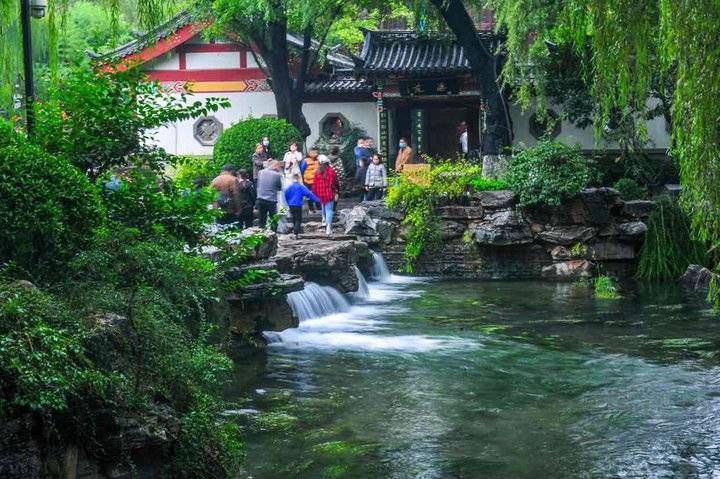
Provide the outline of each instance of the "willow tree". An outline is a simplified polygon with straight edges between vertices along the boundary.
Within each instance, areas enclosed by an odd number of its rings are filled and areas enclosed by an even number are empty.
[[[582,59],[582,74],[586,75],[602,121],[615,114],[628,115],[645,107],[654,90],[654,78],[660,75],[671,81],[672,101],[672,152],[679,160],[683,187],[682,202],[692,219],[693,230],[698,238],[716,247],[720,245],[720,5],[717,0],[488,0],[488,5],[496,10],[498,25],[506,34],[505,52],[508,60],[503,71],[505,79],[522,85],[521,99],[529,101],[530,93],[542,95],[544,80],[542,71],[532,68],[549,55],[550,45],[573,47]]]

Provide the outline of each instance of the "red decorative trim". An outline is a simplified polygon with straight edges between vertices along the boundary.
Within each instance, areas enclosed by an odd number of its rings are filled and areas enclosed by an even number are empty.
[[[179,70],[186,70],[186,56],[185,51],[179,50],[178,49],[179,65]]]
[[[189,44],[181,46],[179,50],[189,53],[199,53],[222,52],[230,52],[243,51],[244,46],[233,43],[224,43],[220,44],[216,43],[212,43],[208,44]]]
[[[193,23],[180,28],[173,34],[160,40],[153,45],[141,51],[126,57],[115,67],[108,65],[104,67],[104,71],[123,71],[132,66],[145,63],[166,53],[186,42],[198,33],[206,28],[212,22],[207,21]]]
[[[250,80],[266,80],[263,72],[258,68],[250,68],[248,69],[211,69],[197,70],[176,70],[178,71],[162,70],[150,71],[146,72],[150,80],[155,80],[163,82],[184,81],[194,82],[205,81],[227,81]]]

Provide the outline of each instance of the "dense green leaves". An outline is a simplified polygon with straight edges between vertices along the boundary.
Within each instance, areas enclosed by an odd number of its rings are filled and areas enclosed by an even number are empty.
[[[13,144],[0,148],[0,262],[12,262],[35,278],[44,274],[51,276],[56,268],[87,244],[94,228],[103,223],[103,209],[100,199],[95,190],[84,175],[66,160],[52,156],[18,135],[0,140],[0,145],[4,142]]]
[[[282,156],[292,142],[301,142],[302,138],[300,132],[286,120],[270,118],[251,118],[239,122],[224,131],[214,148],[213,164],[216,174],[220,172],[224,164],[232,164],[239,168],[243,168],[252,171],[251,157],[255,150],[256,145],[266,136],[270,138],[272,153],[275,158],[282,160]]]
[[[541,204],[557,206],[565,199],[577,194],[593,180],[593,173],[588,161],[582,155],[579,147],[573,147],[557,141],[541,141],[535,146],[521,150],[514,155],[505,177],[508,184],[518,195],[520,207]]]

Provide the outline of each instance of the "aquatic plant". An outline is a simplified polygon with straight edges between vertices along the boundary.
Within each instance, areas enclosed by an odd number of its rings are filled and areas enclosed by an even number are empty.
[[[595,280],[594,284],[595,296],[599,299],[616,299],[620,297],[616,286],[614,280],[610,276],[604,275],[599,275]]]

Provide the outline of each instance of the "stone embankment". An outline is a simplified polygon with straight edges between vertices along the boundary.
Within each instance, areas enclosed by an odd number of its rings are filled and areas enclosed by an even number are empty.
[[[598,267],[620,274],[633,272],[647,227],[645,223],[654,206],[652,201],[623,201],[618,191],[611,188],[593,188],[585,190],[577,197],[557,207],[518,208],[515,194],[510,191],[479,192],[472,195],[465,204],[436,207],[434,219],[438,242],[427,246],[415,266],[415,274],[474,279],[537,279],[568,280],[591,276]],[[340,220],[336,227],[382,251],[390,267],[397,271],[402,268],[408,229],[402,224],[403,212],[388,209],[381,201],[361,204],[339,212]]]

